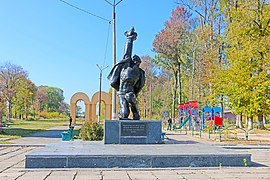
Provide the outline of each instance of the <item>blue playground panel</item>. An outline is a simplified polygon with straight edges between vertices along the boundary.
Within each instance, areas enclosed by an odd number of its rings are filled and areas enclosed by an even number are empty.
[[[216,106],[212,107],[212,110],[214,114],[219,113],[223,112],[221,111],[223,110],[219,107],[214,107]]]

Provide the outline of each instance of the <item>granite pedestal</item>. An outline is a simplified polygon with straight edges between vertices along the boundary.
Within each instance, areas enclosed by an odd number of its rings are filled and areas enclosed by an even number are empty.
[[[162,121],[152,120],[105,120],[104,137],[104,143],[107,144],[161,144],[162,142],[161,138],[162,128]]]
[[[221,165],[224,166],[245,166],[245,161],[247,165],[251,165],[251,155],[237,152],[231,150],[213,146],[211,145],[196,143],[190,143],[182,142],[185,144],[144,144],[140,145],[128,144],[105,144],[102,141],[94,142],[76,140],[74,141],[65,141],[48,145],[45,147],[34,151],[27,155],[26,156],[25,167],[28,168],[148,168],[193,167],[217,167]]]

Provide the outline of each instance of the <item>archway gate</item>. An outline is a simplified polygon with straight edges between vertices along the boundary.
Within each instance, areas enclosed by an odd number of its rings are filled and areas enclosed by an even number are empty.
[[[76,124],[76,105],[79,100],[83,100],[85,104],[85,120],[95,122],[97,122],[96,110],[96,106],[99,101],[99,92],[96,92],[92,97],[91,102],[88,96],[85,93],[81,92],[77,92],[71,97],[70,104],[70,114],[72,118],[72,124]],[[107,119],[107,120],[112,118],[111,115],[112,107],[111,98],[109,94],[110,93],[102,92],[101,93],[101,102],[102,100],[105,104],[105,119]]]

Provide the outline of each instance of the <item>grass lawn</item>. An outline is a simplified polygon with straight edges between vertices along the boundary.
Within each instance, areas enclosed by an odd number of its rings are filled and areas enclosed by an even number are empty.
[[[67,119],[65,120],[14,120],[11,122],[7,122],[5,123],[11,127],[7,127],[3,128],[3,130],[0,134],[0,145],[1,143],[3,144],[10,143],[7,141],[14,139],[27,136],[31,134],[39,132],[44,131],[53,127],[58,126],[68,125],[69,124],[69,120]]]

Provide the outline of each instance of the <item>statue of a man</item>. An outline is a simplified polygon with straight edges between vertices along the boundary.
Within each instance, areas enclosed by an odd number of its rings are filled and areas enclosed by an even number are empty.
[[[111,82],[111,86],[118,91],[119,102],[120,106],[119,119],[128,119],[130,112],[130,108],[132,112],[134,120],[139,120],[140,118],[137,99],[138,92],[143,88],[145,81],[145,73],[140,67],[141,60],[139,56],[135,55],[132,58],[132,51],[133,41],[137,39],[137,34],[133,28],[129,31],[125,32],[125,36],[127,37],[127,40],[125,48],[124,58],[120,62],[115,65],[108,76],[108,78]]]

